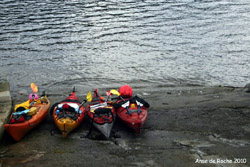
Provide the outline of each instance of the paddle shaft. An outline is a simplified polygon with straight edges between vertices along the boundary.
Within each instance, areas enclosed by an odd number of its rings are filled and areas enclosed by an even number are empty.
[[[85,99],[83,101],[79,106],[77,113],[79,113],[80,107],[88,101]]]

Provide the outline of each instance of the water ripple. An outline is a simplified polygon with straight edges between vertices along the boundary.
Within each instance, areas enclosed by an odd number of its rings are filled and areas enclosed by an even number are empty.
[[[8,78],[15,89],[32,81],[43,86],[56,87],[54,91],[66,89],[70,85],[77,85],[83,89],[90,89],[94,87],[117,87],[121,84],[128,83],[135,87],[146,86],[153,87],[159,85],[194,85],[198,84],[211,85],[225,85],[242,86],[249,81],[249,65],[250,59],[248,55],[250,42],[250,3],[243,0],[236,1],[218,0],[187,0],[155,1],[151,0],[143,1],[128,0],[130,1],[116,0],[98,1],[92,0],[80,1],[82,0],[66,1],[53,0],[40,1],[36,0],[26,1],[2,0],[0,4],[0,52],[1,70],[10,74]]]

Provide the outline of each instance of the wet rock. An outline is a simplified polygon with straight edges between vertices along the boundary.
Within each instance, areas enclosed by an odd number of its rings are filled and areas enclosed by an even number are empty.
[[[6,156],[8,150],[6,149],[4,150],[0,150],[0,158],[4,157],[5,156]],[[0,164],[0,166],[1,166],[1,165]]]
[[[9,92],[10,88],[9,90],[9,84],[6,82],[0,82],[0,138],[1,140],[3,133],[4,135],[4,128],[3,126],[7,121],[11,112],[11,108],[12,104],[10,90]]]
[[[249,141],[234,139],[230,139],[224,138],[217,134],[212,134],[214,135],[210,135],[209,138],[211,141],[215,141],[219,142],[235,147],[248,147],[250,145]]]
[[[185,140],[179,141],[180,140],[176,140],[173,142],[182,146],[194,148],[202,148],[211,147],[215,145],[213,144],[212,144],[207,141],[203,141],[191,140],[193,141],[189,140]]]
[[[125,140],[121,139],[117,139],[116,141],[115,139],[115,144],[126,150],[130,150],[131,149],[128,145],[128,144]]]
[[[246,132],[250,133],[250,124],[249,124],[245,126],[243,126],[243,128]]]
[[[201,159],[202,159],[208,154],[200,149],[201,148],[208,148],[214,146],[214,144],[212,144],[206,141],[190,140],[186,140],[178,141],[180,140],[175,140],[174,143],[181,146],[189,149],[192,153],[193,157],[197,157]]]
[[[156,164],[154,160],[148,160],[144,162],[134,162],[133,164],[139,167],[152,166],[159,166],[157,165]]]
[[[121,135],[113,136],[108,140],[100,137],[100,132],[94,129],[92,140],[80,137],[88,133],[89,124],[83,122],[82,126],[74,131],[66,139],[62,139],[60,132],[56,127],[48,114],[47,120],[39,125],[37,129],[28,134],[22,141],[15,143],[8,140],[8,136],[6,136],[4,147],[0,150],[0,159],[3,160],[3,166],[7,166],[11,167],[20,165],[20,158],[22,158],[23,166],[42,166],[51,167],[63,165],[68,166],[87,166],[92,167],[100,165],[107,166],[143,166],[147,167],[154,166],[170,166],[174,167],[185,166],[221,166],[219,167],[232,166],[229,164],[197,164],[195,160],[222,160],[236,157],[250,159],[250,153],[249,149],[250,143],[249,137],[250,133],[249,111],[249,96],[243,91],[244,87],[233,90],[224,87],[200,88],[194,87],[190,92],[183,88],[173,88],[171,96],[167,93],[170,88],[148,91],[150,95],[146,98],[152,105],[148,113],[148,119],[141,134],[136,134],[125,125],[118,119],[113,130]],[[56,101],[64,96],[57,96],[51,95],[51,100]],[[245,164],[232,164],[232,165],[249,166],[249,161]],[[6,155],[5,151],[1,151],[7,149],[11,150]],[[51,134],[50,129],[57,129]],[[178,93],[182,94],[179,97]]]
[[[41,151],[33,150],[34,154],[31,155],[21,161],[20,163],[25,163],[40,159],[43,155],[44,157],[44,154],[47,152]]]

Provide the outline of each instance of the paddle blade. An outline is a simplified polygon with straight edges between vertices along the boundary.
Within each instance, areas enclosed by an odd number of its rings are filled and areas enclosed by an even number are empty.
[[[88,102],[92,101],[92,95],[90,90],[89,93],[87,95],[87,100]]]
[[[110,93],[114,94],[118,96],[120,96],[120,93],[116,90],[112,89],[111,91],[110,89]]]
[[[128,100],[127,102],[121,105],[123,108],[129,107],[130,103]]]
[[[136,102],[137,106],[138,106],[142,107],[143,105],[143,104],[136,100]]]
[[[37,84],[31,83],[30,87],[31,87],[33,93],[37,93],[38,91],[38,87],[35,85]]]

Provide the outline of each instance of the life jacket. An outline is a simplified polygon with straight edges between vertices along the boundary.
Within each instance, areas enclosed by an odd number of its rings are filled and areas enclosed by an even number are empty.
[[[26,110],[30,108],[30,102],[28,99],[27,101],[20,104],[15,105],[14,112],[19,111]],[[19,109],[18,110],[18,108],[19,108]]]
[[[27,114],[31,116],[37,113],[38,109],[37,107],[31,107],[27,113]]]
[[[35,104],[41,104],[41,102],[38,98],[38,100],[27,100],[27,101],[20,104],[15,105],[14,112],[21,111],[29,109]]]

